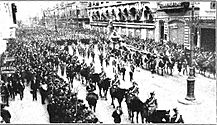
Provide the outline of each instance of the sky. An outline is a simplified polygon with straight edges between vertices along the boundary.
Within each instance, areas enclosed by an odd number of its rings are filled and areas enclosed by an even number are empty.
[[[42,9],[47,9],[48,7],[52,7],[56,5],[58,1],[17,1],[13,2],[17,5],[17,19],[19,20],[28,19],[29,17],[40,16],[42,13]]]

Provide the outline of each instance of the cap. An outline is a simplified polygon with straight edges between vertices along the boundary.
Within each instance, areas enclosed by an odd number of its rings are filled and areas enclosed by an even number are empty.
[[[177,107],[176,107],[172,109],[175,111],[178,111]]]
[[[154,95],[155,95],[155,92],[154,91],[149,94]]]

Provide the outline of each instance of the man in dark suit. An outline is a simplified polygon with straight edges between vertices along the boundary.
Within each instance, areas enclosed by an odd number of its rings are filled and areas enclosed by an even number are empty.
[[[35,76],[33,80],[31,83],[31,87],[32,91],[31,92],[33,96],[33,101],[36,100],[37,102],[37,91],[38,87],[37,83],[38,84]]]

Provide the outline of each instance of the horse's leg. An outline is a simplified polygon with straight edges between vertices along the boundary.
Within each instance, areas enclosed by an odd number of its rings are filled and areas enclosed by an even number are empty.
[[[135,112],[131,111],[132,114],[131,117],[132,115],[131,119],[131,123],[134,123],[134,113]]]
[[[109,90],[104,90],[104,95],[106,101],[107,99],[107,91]]]
[[[131,117],[131,111],[127,105],[128,109],[128,118],[130,121]]]
[[[157,67],[156,70],[157,70],[156,73],[159,74],[159,67]]]
[[[114,98],[112,97],[111,96],[112,101],[111,104],[113,107],[114,109],[115,107],[114,102]]]
[[[96,112],[96,104],[92,107],[94,108],[94,112]]]
[[[144,115],[143,110],[141,113],[140,111],[141,118],[141,122],[144,123]]]
[[[164,68],[162,68],[161,70],[161,74],[163,77]]]
[[[121,103],[123,99],[118,99],[119,106],[121,107]]]
[[[138,118],[139,112],[137,110],[137,115],[136,118],[138,124]]]
[[[100,98],[102,98],[101,89],[98,85],[99,91]]]
[[[170,75],[173,76],[172,71],[173,73],[173,70],[171,66],[170,69]]]

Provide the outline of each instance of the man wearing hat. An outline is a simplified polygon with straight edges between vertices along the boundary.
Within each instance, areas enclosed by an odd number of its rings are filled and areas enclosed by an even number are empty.
[[[105,79],[106,75],[106,74],[103,68],[101,68],[101,72],[100,75],[101,73],[100,78],[101,80]]]
[[[139,92],[138,84],[134,81],[133,82],[133,86],[129,88],[129,92],[131,95],[138,96]]]
[[[175,108],[173,110],[175,114],[172,116],[171,121],[173,123],[184,123],[183,118],[182,120],[182,115],[180,115],[178,110],[179,109]]]
[[[153,92],[150,93],[151,97],[150,98],[146,100],[146,104],[148,108],[148,115],[151,116],[149,115],[153,114],[154,110],[155,112],[158,105],[157,103],[157,99],[155,97],[155,93]]]
[[[115,78],[112,83],[114,84],[112,85],[119,86],[120,84],[120,80],[117,74],[115,74],[114,78],[115,76]]]

